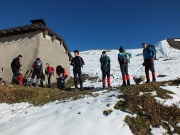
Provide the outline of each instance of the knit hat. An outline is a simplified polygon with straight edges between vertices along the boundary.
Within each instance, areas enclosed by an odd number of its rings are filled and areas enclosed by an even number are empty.
[[[38,61],[41,59],[39,57],[35,59]]]
[[[22,58],[22,55],[19,55],[17,56]]]
[[[79,51],[77,50],[75,50],[74,53],[78,53],[79,55]]]
[[[103,50],[102,55],[107,53],[105,52],[107,51],[104,51]]]
[[[123,47],[121,45],[119,51],[120,52],[124,51],[123,50]]]

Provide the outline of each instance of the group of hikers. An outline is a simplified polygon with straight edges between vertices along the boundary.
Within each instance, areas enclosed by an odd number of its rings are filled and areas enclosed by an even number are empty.
[[[143,51],[143,59],[144,61],[142,65],[146,67],[145,68],[146,81],[147,79],[146,83],[150,83],[150,78],[149,71],[153,72],[152,73],[152,81],[155,82],[156,82],[156,75],[154,65],[154,61],[156,58],[156,50],[154,46],[149,44],[149,45],[145,43],[142,43]],[[128,64],[130,63],[131,53],[125,51],[122,46],[119,48],[118,61],[119,63],[122,76],[122,81],[123,81],[121,86],[130,86],[130,76],[128,72]],[[111,89],[110,80],[110,59],[108,55],[107,57],[106,51],[103,51],[100,59],[102,75],[102,87],[105,88],[106,86],[106,76],[107,78],[107,84]]]
[[[42,62],[39,57],[34,61],[31,67],[31,68],[30,72],[29,69],[23,77],[22,70],[22,66],[20,62],[20,60],[22,57],[22,55],[20,55],[16,58],[14,58],[11,64],[11,68],[13,73],[12,82],[12,84],[26,85],[30,85],[28,86],[33,87],[35,75],[36,77],[35,87],[39,87],[39,81],[41,87],[44,87],[43,82],[45,79],[45,75],[47,76],[48,84],[48,88],[52,87],[51,86],[51,78],[52,74],[54,77],[54,68],[49,65],[49,63],[46,63],[45,74],[43,72],[43,66]],[[56,68],[56,70],[57,88],[61,89],[65,89],[65,79],[66,79],[68,75],[65,69],[60,65],[59,64]]]
[[[43,72],[43,68],[42,61],[38,57],[35,62],[32,64],[31,69],[31,74],[32,72],[31,78],[29,81],[29,86],[33,86],[35,76],[36,76],[36,80],[35,85],[37,88],[40,80],[40,84],[43,88],[43,82],[45,79],[45,75],[47,75],[48,83],[48,88],[52,87],[51,86],[51,78],[52,74],[54,77],[54,68],[49,65],[49,63],[46,63],[45,74],[44,76]],[[156,82],[155,70],[154,66],[154,62],[156,55],[156,50],[150,45],[145,44],[147,43],[142,43],[143,51],[143,57],[144,61],[142,65],[145,66],[145,70],[146,78],[147,79],[146,83],[150,83],[150,80],[149,69],[152,73],[152,81]],[[74,52],[74,56],[71,61],[69,65],[73,66],[74,84],[75,90],[84,90],[83,85],[82,77],[82,73],[81,69],[85,63],[84,62],[83,58],[79,56],[79,52],[80,51],[76,50]],[[130,86],[130,76],[128,72],[128,65],[130,61],[131,56],[132,57],[130,53],[124,50],[122,46],[119,48],[118,61],[120,66],[121,74],[122,72],[122,77],[123,83],[122,81],[122,86]],[[100,60],[102,75],[102,89],[106,88],[106,77],[107,79],[107,87],[111,89],[110,74],[111,67],[110,64],[110,58],[111,57],[107,56],[106,51],[103,51]],[[22,57],[22,55],[17,56],[19,57],[13,59],[11,66],[13,74],[12,83],[24,84],[24,83],[28,82],[26,77],[25,75],[23,79],[22,72],[22,66],[20,62],[20,60]],[[65,89],[65,79],[66,79],[68,75],[65,69],[60,65],[59,64],[56,68],[57,82],[57,88],[61,89]],[[78,84],[77,82],[79,79],[80,88],[78,88]]]

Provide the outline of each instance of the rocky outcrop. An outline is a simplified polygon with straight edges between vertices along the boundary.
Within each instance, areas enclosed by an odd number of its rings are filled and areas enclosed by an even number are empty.
[[[176,48],[174,49],[179,49],[180,51],[180,38],[168,38],[167,41],[171,47]]]

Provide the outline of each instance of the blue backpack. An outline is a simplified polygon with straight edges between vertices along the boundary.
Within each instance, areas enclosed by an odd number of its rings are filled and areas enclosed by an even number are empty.
[[[122,63],[130,63],[130,58],[132,57],[130,53],[128,52],[124,52],[123,54],[121,53],[120,52],[118,56]]]

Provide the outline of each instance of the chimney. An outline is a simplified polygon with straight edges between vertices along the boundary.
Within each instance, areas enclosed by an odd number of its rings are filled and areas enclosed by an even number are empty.
[[[42,24],[46,26],[46,23],[44,19],[39,19],[35,20],[31,20],[29,21],[33,24]]]

